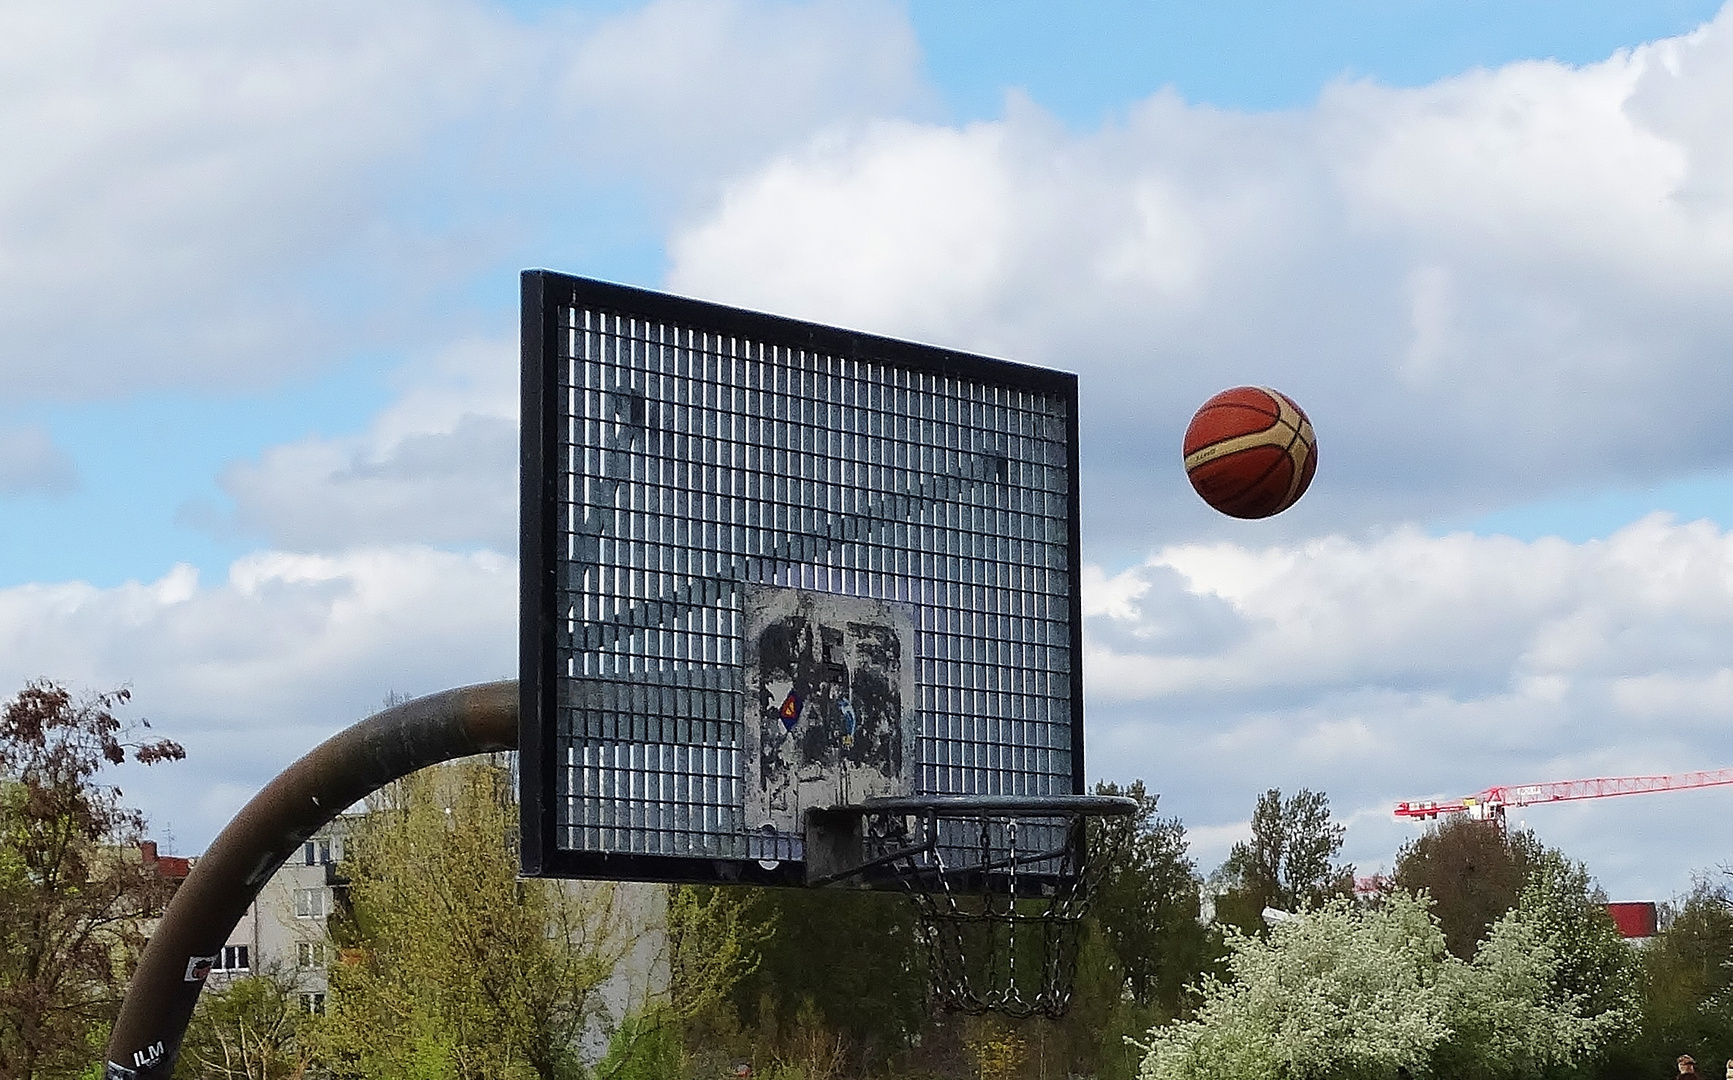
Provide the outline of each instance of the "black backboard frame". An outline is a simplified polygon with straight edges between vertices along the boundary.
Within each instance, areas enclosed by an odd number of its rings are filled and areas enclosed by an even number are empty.
[[[1061,397],[1067,402],[1065,440],[1071,474],[1066,512],[1069,579],[1071,794],[1084,794],[1080,501],[1075,469],[1079,454],[1076,375],[543,270],[528,270],[522,274],[522,330],[519,757],[522,872],[530,876],[700,883],[804,884],[803,865],[793,860],[765,866],[756,860],[574,850],[557,845],[556,804],[557,712],[560,688],[555,632],[562,618],[557,608],[561,431],[567,421],[559,407],[557,339],[560,309],[575,306],[603,308],[665,323],[689,325],[837,357],[897,365],[909,370],[1019,388]]]

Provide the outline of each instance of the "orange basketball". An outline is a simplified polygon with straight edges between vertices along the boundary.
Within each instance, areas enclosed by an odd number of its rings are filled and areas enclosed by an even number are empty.
[[[1241,386],[1214,395],[1197,410],[1186,431],[1183,448],[1185,468],[1195,490],[1210,506],[1233,517],[1252,519],[1268,517],[1288,508],[1306,492],[1316,468],[1316,444],[1312,425],[1301,408],[1285,395],[1270,388]]]

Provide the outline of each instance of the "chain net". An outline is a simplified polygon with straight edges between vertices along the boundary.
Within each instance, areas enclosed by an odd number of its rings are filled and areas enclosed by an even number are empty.
[[[1066,810],[1040,814],[927,809],[919,812],[869,814],[863,825],[868,849],[895,852],[888,862],[917,912],[917,929],[926,959],[930,997],[939,1007],[967,1014],[995,1012],[1016,1018],[1035,1016],[1062,1017],[1070,1005],[1082,924],[1102,874],[1111,866],[1130,837],[1130,820],[1087,810]]]

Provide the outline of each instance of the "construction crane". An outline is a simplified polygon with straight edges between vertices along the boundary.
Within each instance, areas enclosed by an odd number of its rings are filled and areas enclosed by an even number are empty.
[[[1733,784],[1733,768],[1677,774],[1587,779],[1533,784],[1492,787],[1474,795],[1451,801],[1405,801],[1397,804],[1395,815],[1400,818],[1428,820],[1451,814],[1466,813],[1475,818],[1496,820],[1502,825],[1507,807],[1524,807],[1541,803],[1590,799],[1665,791],[1683,790]]]

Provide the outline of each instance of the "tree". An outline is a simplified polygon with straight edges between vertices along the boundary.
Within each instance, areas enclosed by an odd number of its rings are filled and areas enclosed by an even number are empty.
[[[1725,882],[1698,879],[1692,890],[1664,921],[1660,931],[1641,952],[1643,979],[1642,1024],[1609,1064],[1606,1075],[1663,1074],[1662,1070],[1680,1053],[1689,1053],[1704,1061],[1726,1056],[1733,1043],[1733,888]]]
[[[1094,922],[1109,943],[1123,977],[1124,989],[1139,1006],[1158,1009],[1170,1018],[1180,1013],[1184,988],[1202,972],[1210,957],[1208,936],[1199,921],[1201,883],[1187,851],[1186,833],[1180,819],[1156,817],[1158,796],[1148,792],[1142,780],[1136,780],[1123,790],[1113,783],[1097,784],[1097,794],[1131,797],[1139,807],[1123,827],[1131,831],[1103,875],[1090,909]]]
[[[739,983],[757,971],[768,930],[752,920],[750,899],[738,889],[676,885],[656,894],[665,897],[663,932],[654,963],[667,980],[659,992],[645,996],[618,1027],[607,1057],[596,1069],[598,1080],[621,1080],[626,1077],[668,1075],[672,1063],[684,1064],[687,1037],[713,1031],[718,1018],[731,1013],[731,996]]]
[[[559,883],[517,880],[517,854],[510,841],[516,817],[507,770],[497,762],[467,761],[420,771],[381,790],[349,836],[341,869],[349,879],[347,910],[334,929],[344,961],[334,966],[320,1041],[322,1063],[340,1074],[365,1077],[560,1078],[584,1075],[578,1055],[580,1038],[601,1007],[599,988],[631,946],[613,889],[562,889]]]
[[[1235,934],[1230,937],[1230,981],[1207,977],[1197,1018],[1152,1031],[1141,1075],[1147,1080],[1196,1080],[1218,1076],[1279,1076],[1293,1080],[1367,1080],[1390,1077],[1403,1067],[1421,1075],[1499,1080],[1591,1066],[1615,1034],[1632,1019],[1627,1000],[1610,1004],[1571,985],[1586,968],[1559,932],[1566,923],[1558,914],[1574,905],[1571,882],[1537,875],[1520,906],[1500,919],[1470,963],[1449,954],[1427,898],[1396,891],[1377,908],[1360,908],[1348,899],[1332,899],[1274,927],[1267,939]]]
[[[740,890],[749,920],[761,942],[761,963],[734,989],[733,998],[739,1023],[752,1032],[753,1045],[773,1054],[805,1055],[810,1042],[839,1036],[849,1059],[861,1068],[873,1068],[906,1049],[927,1020],[925,975],[909,901],[899,893],[833,890],[755,889]]]
[[[189,1080],[299,1080],[307,1075],[314,1058],[315,1040],[309,1036],[318,1019],[306,1013],[299,1002],[299,987],[288,971],[267,968],[218,990],[208,989],[200,998],[180,1051],[174,1075]]]
[[[1494,922],[1517,905],[1541,846],[1527,831],[1507,835],[1497,822],[1452,814],[1428,830],[1426,834],[1404,845],[1397,855],[1392,881],[1398,887],[1414,893],[1425,891],[1434,901],[1433,911],[1442,928],[1451,953],[1462,959],[1470,959]]]
[[[1157,817],[1158,798],[1139,780],[1124,788],[1112,783],[1097,783],[1096,794],[1129,797],[1138,805],[1133,815],[1092,821],[1088,849],[1099,881],[1081,928],[1072,997],[1067,1015],[1053,1025],[1053,1038],[1033,1040],[1032,1049],[1055,1058],[1052,1073],[1092,1075],[1108,1080],[1135,1075],[1138,1057],[1124,1040],[1183,1013],[1190,996],[1186,991],[1219,956],[1219,936],[1200,923],[1200,883],[1188,854],[1184,827],[1178,819]]]
[[[1345,827],[1331,822],[1326,794],[1304,789],[1284,800],[1279,789],[1271,788],[1259,798],[1251,820],[1252,838],[1236,844],[1215,876],[1217,918],[1249,932],[1263,932],[1262,912],[1267,906],[1290,911],[1317,904],[1330,897],[1352,895],[1353,866],[1334,864],[1345,838]]]
[[[1400,893],[1381,909],[1360,912],[1348,900],[1331,900],[1273,928],[1267,940],[1236,933],[1229,935],[1229,981],[1208,975],[1201,987],[1203,999],[1196,1018],[1152,1031],[1141,1075],[1146,1080],[1201,1080],[1206,1077],[1248,1076],[1344,1080],[1393,1076],[1398,1067],[1419,1065],[1449,1034],[1441,973],[1449,959],[1441,935],[1422,902]]]
[[[1640,963],[1618,931],[1605,906],[1607,898],[1587,872],[1586,867],[1554,848],[1541,848],[1534,853],[1528,879],[1514,914],[1534,926],[1538,941],[1554,951],[1558,960],[1549,984],[1556,1000],[1577,999],[1585,1016],[1621,1017],[1631,1023],[1638,1017],[1638,989],[1641,978]]]
[[[131,741],[149,722],[125,723],[114,714],[131,696],[123,689],[78,700],[58,684],[36,680],[0,709],[0,913],[0,1078],[11,1080],[74,1074],[100,1055],[103,1026],[114,1017],[143,937],[141,920],[159,911],[173,886],[136,855],[145,824],[141,813],[124,805],[120,789],[98,782],[103,770],[129,759],[146,765],[185,758],[184,749],[168,739]]]
[[[1516,906],[1497,920],[1475,954],[1472,968],[1478,978],[1463,984],[1456,1003],[1456,1039],[1435,1058],[1434,1069],[1441,1076],[1482,1077],[1524,1077],[1544,1070],[1550,1075],[1584,1075],[1594,1071],[1638,1020],[1640,974],[1635,957],[1619,936],[1604,906],[1605,899],[1582,866],[1555,849],[1541,848],[1534,853],[1529,876]]]

